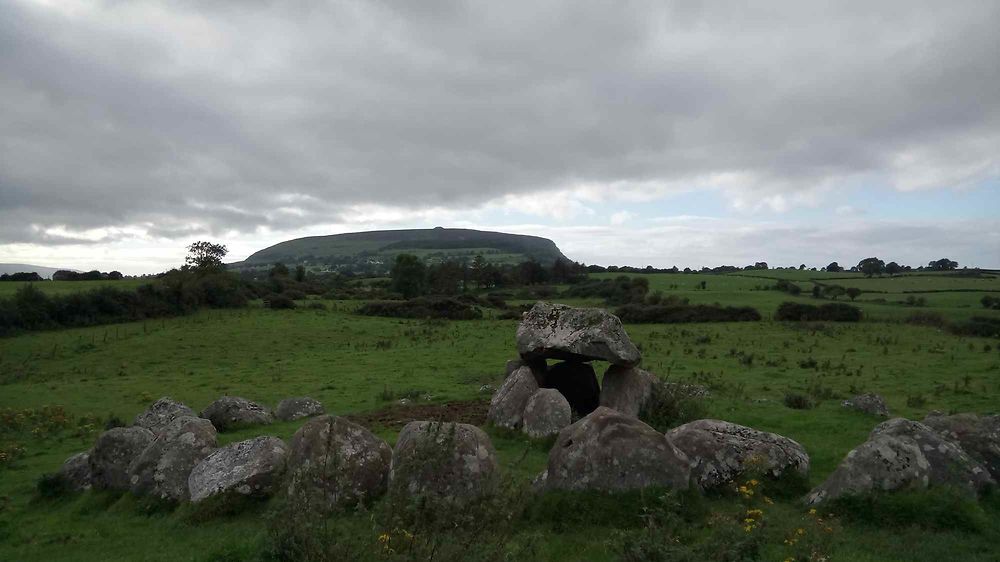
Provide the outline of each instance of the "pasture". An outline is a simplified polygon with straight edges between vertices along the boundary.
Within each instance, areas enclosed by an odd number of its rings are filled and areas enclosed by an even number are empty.
[[[0,446],[21,451],[0,470],[0,560],[253,560],[265,535],[266,505],[245,513],[190,522],[183,506],[175,511],[151,510],[133,497],[91,492],[69,499],[37,499],[34,484],[43,473],[54,472],[68,455],[88,448],[109,417],[129,421],[159,396],[169,395],[199,410],[221,395],[239,395],[271,406],[286,396],[311,395],[337,415],[359,415],[379,411],[404,412],[414,405],[485,401],[502,381],[504,361],[514,357],[516,321],[492,319],[446,322],[364,317],[353,314],[357,301],[325,301],[326,309],[265,310],[258,305],[239,310],[207,311],[184,317],[22,335],[0,340],[0,411],[7,415],[61,405],[69,421],[59,428],[42,431],[3,429]],[[955,319],[1000,313],[980,309],[977,295],[1000,293],[998,278],[970,279],[935,276],[865,279],[851,273],[837,276],[836,283],[884,293],[864,293],[857,299],[867,318],[858,324],[785,324],[769,320],[779,302],[815,300],[759,288],[774,281],[753,275],[660,275],[649,275],[650,288],[696,302],[755,306],[765,316],[764,322],[627,326],[628,333],[644,353],[644,367],[669,380],[697,382],[711,389],[705,404],[707,416],[782,434],[802,443],[812,458],[810,485],[821,483],[848,451],[862,442],[878,420],[840,407],[841,400],[863,391],[883,394],[893,414],[919,420],[929,411],[990,413],[1000,410],[1000,342],[994,339],[959,337],[939,329],[900,322],[916,308],[893,303],[915,290],[928,296],[924,309]],[[983,503],[992,520],[982,529],[886,522],[885,526],[844,521],[828,540],[831,560],[996,560],[1000,534],[1000,508],[994,498]],[[605,522],[574,514],[572,525],[540,524],[525,524],[513,542],[535,540],[535,558],[542,560],[617,560],[610,542],[615,531]],[[490,430],[504,468],[519,482],[528,482],[544,468],[548,449],[519,435]],[[302,422],[289,422],[220,434],[220,442],[231,442],[263,433],[289,438]],[[801,520],[806,510],[793,498],[780,498],[767,508],[776,526]],[[371,532],[368,514],[341,515],[334,521],[363,539]],[[761,560],[784,560],[792,551],[779,540],[765,545]],[[791,410],[782,400],[789,391],[810,396],[817,407]],[[733,498],[705,499],[702,510],[731,513]],[[642,522],[639,503],[617,506],[634,527]],[[399,427],[375,424],[371,429],[393,444]],[[45,290],[67,290],[59,283],[38,283]],[[808,291],[809,277],[795,279]],[[600,307],[599,301],[573,301]],[[65,283],[81,289],[88,282]]]

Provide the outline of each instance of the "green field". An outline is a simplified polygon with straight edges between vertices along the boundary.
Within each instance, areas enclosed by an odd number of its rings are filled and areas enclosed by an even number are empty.
[[[152,279],[124,279],[113,281],[109,280],[93,281],[53,281],[49,280],[40,282],[0,282],[0,298],[9,297],[22,287],[30,284],[49,295],[60,295],[89,290],[107,286],[127,290],[131,290],[143,284],[150,283]]]
[[[328,310],[268,311],[257,306],[239,310],[207,311],[181,318],[28,334],[0,340],[0,411],[63,405],[71,418],[116,416],[128,421],[159,396],[169,395],[199,410],[223,394],[240,395],[272,406],[283,397],[310,394],[335,414],[354,414],[396,406],[388,396],[410,395],[418,402],[439,403],[490,398],[480,387],[500,384],[505,360],[515,357],[515,321],[436,322],[363,317],[352,313],[358,303],[327,301]],[[863,295],[859,301],[867,316],[863,323],[804,327],[773,322],[626,326],[630,335],[643,351],[645,368],[672,380],[691,380],[708,386],[713,394],[706,402],[707,415],[792,437],[804,445],[812,459],[810,485],[821,483],[849,450],[861,443],[878,420],[840,407],[840,400],[862,391],[882,393],[894,414],[920,420],[930,410],[988,413],[1000,410],[1000,341],[978,338],[961,338],[939,330],[894,321],[914,311],[910,306],[866,302],[869,297],[896,298],[900,293]],[[39,475],[56,470],[68,455],[91,447],[97,428],[47,435],[14,434],[25,454],[0,471],[0,560],[251,560],[264,537],[267,506],[238,515],[190,523],[184,511],[147,513],[135,498],[91,492],[67,500],[37,500],[34,491]],[[1000,507],[987,503],[988,526],[976,532],[911,523],[874,525],[843,521],[829,539],[830,560],[996,560],[1000,534]],[[648,275],[651,288],[700,302],[756,306],[768,319],[781,301],[792,300],[786,293],[757,289],[768,280],[740,275]],[[571,526],[546,524],[535,553],[539,560],[616,560],[609,543],[615,530],[585,518]],[[510,433],[490,431],[503,463],[516,480],[526,482],[544,468],[547,449]],[[954,319],[985,313],[966,292],[927,293],[927,307]],[[958,281],[984,281],[983,291],[1000,291],[1000,281],[928,277],[901,278],[898,286],[936,292]],[[767,508],[775,529],[802,519],[805,509],[793,498],[783,498]],[[223,443],[266,433],[288,438],[302,423],[291,422],[219,435]],[[815,409],[795,410],[783,406],[782,397],[789,391],[820,396]],[[333,523],[363,533],[370,518],[365,513],[334,518]],[[779,539],[765,545],[760,560],[784,560],[791,552]],[[727,514],[739,505],[733,498],[705,499],[704,510]],[[537,522],[526,523],[514,541],[533,536]],[[391,443],[396,439],[394,428],[371,428]],[[892,283],[897,280],[865,280],[846,274],[843,281]],[[50,282],[36,284],[47,291],[64,289]],[[635,505],[634,525],[641,523],[639,505]]]

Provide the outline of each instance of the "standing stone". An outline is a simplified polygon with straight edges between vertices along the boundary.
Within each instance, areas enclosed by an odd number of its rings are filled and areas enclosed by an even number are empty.
[[[74,491],[83,491],[91,488],[92,484],[92,477],[89,452],[82,452],[73,455],[66,460],[57,473],[66,480]]]
[[[248,426],[269,424],[273,422],[273,415],[267,408],[259,404],[240,397],[225,396],[212,403],[201,413],[201,417],[209,419],[219,431],[224,431]]]
[[[105,432],[99,436],[90,454],[89,460],[91,471],[92,483],[95,488],[123,491],[130,489],[129,467],[133,461],[154,439],[153,432],[143,427],[133,426],[114,428]]]
[[[217,445],[217,431],[209,420],[197,417],[185,416],[176,418],[162,430],[160,434],[139,454],[129,467],[130,488],[132,493],[138,495],[150,495],[163,499],[179,502],[189,499],[188,479],[193,468],[213,451]]]
[[[561,431],[549,455],[546,476],[538,479],[547,489],[580,490],[623,491],[659,486],[682,490],[687,489],[690,481],[689,459],[684,453],[672,445],[664,435],[638,420],[606,407],[599,407],[587,416]]]
[[[558,363],[550,368],[546,375],[547,387],[556,389],[565,396],[573,411],[582,417],[587,415],[600,405],[600,396],[601,390],[593,367],[586,363],[570,361]]]
[[[378,499],[386,491],[393,451],[388,445],[365,428],[344,418],[325,415],[309,420],[295,433],[290,442],[288,469],[291,479],[289,486],[289,496],[296,499],[301,498],[312,499],[315,491],[324,510]]]
[[[868,393],[855,396],[843,402],[843,407],[854,409],[869,415],[881,417],[889,417],[890,413],[888,408],[884,400],[880,395],[872,393]]]
[[[516,340],[519,354],[526,359],[549,359],[578,361],[602,360],[622,366],[636,366],[641,360],[641,354],[626,333],[619,318],[604,310],[592,308],[574,308],[569,306],[539,302],[526,313],[517,330]]]
[[[246,496],[264,497],[271,494],[277,487],[284,471],[289,447],[278,437],[262,436],[247,440],[230,444],[215,451],[194,467],[188,480],[190,498],[192,502],[199,502],[214,495],[231,492]]]
[[[487,434],[477,427],[468,424],[415,421],[406,425],[400,433],[392,458],[390,477],[390,493],[425,497],[429,499],[454,503],[461,503],[490,494],[494,491],[499,479],[499,469],[495,450]]]
[[[980,416],[970,413],[952,415],[939,415],[926,417],[923,423],[950,439],[959,443],[962,448],[973,458],[981,462],[995,480],[1000,481],[1000,415]]]
[[[545,359],[539,359],[528,361],[520,358],[508,360],[505,365],[505,379],[510,377],[516,371],[520,368],[526,366],[531,368],[539,387],[546,387],[545,378],[547,370],[547,365]]]
[[[310,397],[296,397],[282,400],[277,406],[276,411],[276,418],[282,421],[290,421],[324,414],[325,410],[321,402]]]
[[[517,429],[521,427],[525,407],[531,396],[539,389],[532,371],[529,367],[525,366],[519,368],[514,374],[505,380],[503,384],[492,397],[487,416],[488,420],[496,426],[511,429]]]
[[[659,379],[650,372],[637,368],[612,365],[605,372],[600,393],[600,405],[616,410],[627,416],[636,417],[646,408],[652,398],[655,386],[660,383]]]
[[[531,437],[536,438],[544,438],[556,435],[564,428],[571,424],[572,414],[570,404],[562,394],[556,389],[539,389],[530,398],[524,411],[523,422],[523,431]]]
[[[926,488],[930,480],[930,464],[920,450],[919,446],[911,440],[888,435],[877,435],[848,453],[832,474],[825,481],[810,492],[806,500],[808,504],[817,504],[827,500],[847,495],[859,495],[879,491],[889,491]]]
[[[176,401],[169,397],[162,397],[137,416],[133,421],[133,425],[147,428],[156,433],[158,433],[175,419],[182,416],[197,417],[197,414],[190,408],[184,404]]]

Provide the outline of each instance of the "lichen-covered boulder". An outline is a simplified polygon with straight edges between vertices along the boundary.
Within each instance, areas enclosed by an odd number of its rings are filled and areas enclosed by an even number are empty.
[[[231,444],[216,450],[195,466],[188,479],[189,493],[192,502],[199,502],[215,495],[225,493],[234,493],[246,496],[264,497],[271,494],[278,486],[285,469],[288,452],[288,446],[278,437],[262,436]]]
[[[130,491],[137,495],[150,495],[163,499],[174,501],[186,501],[189,497],[188,479],[194,467],[212,452],[217,447],[217,431],[208,419],[190,416],[177,417],[163,429],[157,436],[136,458],[129,467]]]
[[[670,430],[666,434],[666,438],[690,458],[693,481],[703,489],[709,489],[732,482],[751,468],[772,477],[779,477],[791,470],[805,478],[809,474],[810,460],[804,448],[798,442],[783,436],[720,420],[704,419],[691,422]]]
[[[147,428],[157,434],[175,419],[183,416],[197,417],[197,415],[191,408],[180,402],[176,401],[169,397],[161,397],[144,411],[137,415],[133,421],[133,425]]]
[[[1000,415],[981,416],[969,413],[950,415],[930,415],[924,419],[923,423],[940,433],[947,438],[957,442],[971,457],[979,461],[990,473],[994,480],[1000,481]]]
[[[517,429],[521,427],[524,410],[530,397],[538,390],[538,385],[530,367],[525,366],[519,368],[514,374],[507,378],[492,398],[486,419],[496,426],[511,429]]]
[[[553,365],[546,374],[546,381],[547,387],[556,389],[565,396],[572,409],[580,417],[587,415],[600,405],[600,396],[601,390],[593,367],[587,363],[572,361],[565,361]]]
[[[572,416],[570,404],[562,394],[556,389],[539,389],[530,398],[524,410],[522,431],[531,437],[536,438],[544,438],[556,435],[564,428],[571,424]]]
[[[73,455],[67,459],[59,469],[58,473],[70,486],[73,491],[83,491],[92,488],[92,474],[89,460],[90,456],[89,452],[82,452]]]
[[[600,393],[600,405],[613,409],[632,417],[638,417],[640,412],[647,406],[653,395],[654,387],[660,383],[659,379],[650,372],[634,367],[623,367],[612,364],[605,372]]]
[[[848,495],[860,495],[878,491],[890,491],[926,488],[930,480],[931,466],[914,441],[889,435],[876,435],[848,453],[835,470],[825,481],[810,492],[806,498],[807,504],[817,504],[824,501]]]
[[[460,504],[493,493],[499,480],[499,469],[495,450],[487,434],[477,427],[468,424],[415,421],[406,425],[400,433],[393,453],[390,477],[390,493],[424,497],[430,500]]]
[[[325,414],[325,409],[321,402],[310,397],[296,397],[292,398],[287,398],[278,403],[275,414],[278,420],[285,421],[290,421]]]
[[[620,320],[612,314],[602,309],[588,308],[574,308],[569,306],[539,302],[526,313],[517,330],[516,339],[519,354],[526,359],[549,359],[579,361],[602,360],[622,366],[635,366],[641,362],[641,354],[629,338]]]
[[[507,360],[505,367],[505,379],[510,377],[516,371],[522,367],[530,367],[539,387],[546,387],[545,379],[547,370],[547,364],[544,359],[526,360],[522,358]]]
[[[99,436],[90,454],[89,460],[91,471],[91,478],[93,486],[98,489],[125,491],[131,487],[128,472],[129,467],[133,461],[153,440],[155,436],[152,431],[143,427],[133,426],[114,428],[105,432]]]
[[[955,442],[949,440],[925,424],[901,418],[895,418],[879,424],[869,436],[888,435],[913,441],[930,464],[930,485],[947,485],[964,490],[974,495],[982,491],[986,486],[996,484],[986,469]]]
[[[593,412],[561,431],[549,455],[544,485],[546,489],[579,490],[624,491],[655,486],[684,490],[690,485],[690,462],[686,455],[672,444],[665,436],[637,419],[605,407],[599,407]]]
[[[240,397],[224,396],[211,404],[202,411],[201,417],[209,419],[219,431],[224,431],[248,426],[269,424],[273,422],[273,415],[265,406]]]
[[[889,417],[890,413],[888,408],[882,396],[873,393],[859,394],[847,400],[842,403],[843,407],[857,410],[866,414],[881,417]]]
[[[386,491],[392,459],[392,449],[382,440],[365,428],[342,417],[323,415],[307,422],[295,433],[289,444],[288,471],[290,476],[289,495],[295,501],[304,498],[318,503],[323,510],[349,506],[376,499]]]

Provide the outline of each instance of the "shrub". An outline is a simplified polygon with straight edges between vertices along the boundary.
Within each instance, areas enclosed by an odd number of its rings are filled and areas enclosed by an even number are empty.
[[[830,303],[819,306],[790,302],[784,302],[778,308],[775,314],[775,320],[784,321],[811,321],[857,322],[861,320],[862,312],[859,308],[845,303]]]
[[[359,315],[422,319],[427,318],[458,320],[469,320],[482,318],[482,311],[478,308],[455,298],[447,297],[420,297],[405,301],[374,301],[363,304],[357,311]]]
[[[620,305],[630,303],[640,303],[644,301],[649,289],[648,279],[640,277],[631,277],[622,275],[612,279],[590,280],[576,284],[563,292],[562,296],[573,298],[590,298],[599,297],[604,299],[608,305]]]
[[[61,474],[56,473],[54,474],[44,474],[37,479],[36,484],[36,494],[39,499],[56,499],[68,496],[72,493],[73,489],[71,482]]]
[[[783,402],[786,407],[794,409],[810,409],[814,407],[813,401],[807,396],[803,394],[792,392],[787,392],[783,398]]]
[[[947,325],[947,321],[942,314],[935,312],[914,312],[904,320],[906,323],[916,325],[937,327],[941,328]]]
[[[616,309],[615,314],[625,323],[677,323],[758,321],[762,319],[757,310],[751,307],[724,307],[716,305],[657,305],[629,304]]]
[[[981,317],[977,316],[963,323],[951,325],[950,330],[955,334],[964,336],[987,337],[1000,337],[1000,318],[995,318]]]
[[[286,297],[293,300],[303,300],[307,298],[307,295],[303,291],[296,289],[285,289],[282,294]]]
[[[676,383],[661,383],[654,385],[650,399],[639,415],[640,419],[658,431],[664,432],[672,428],[690,421],[707,417],[707,407],[702,398],[706,392],[702,386]]]
[[[273,294],[266,297],[264,300],[265,305],[269,308],[274,309],[293,309],[296,307],[296,303],[292,299],[285,295],[281,294]]]

